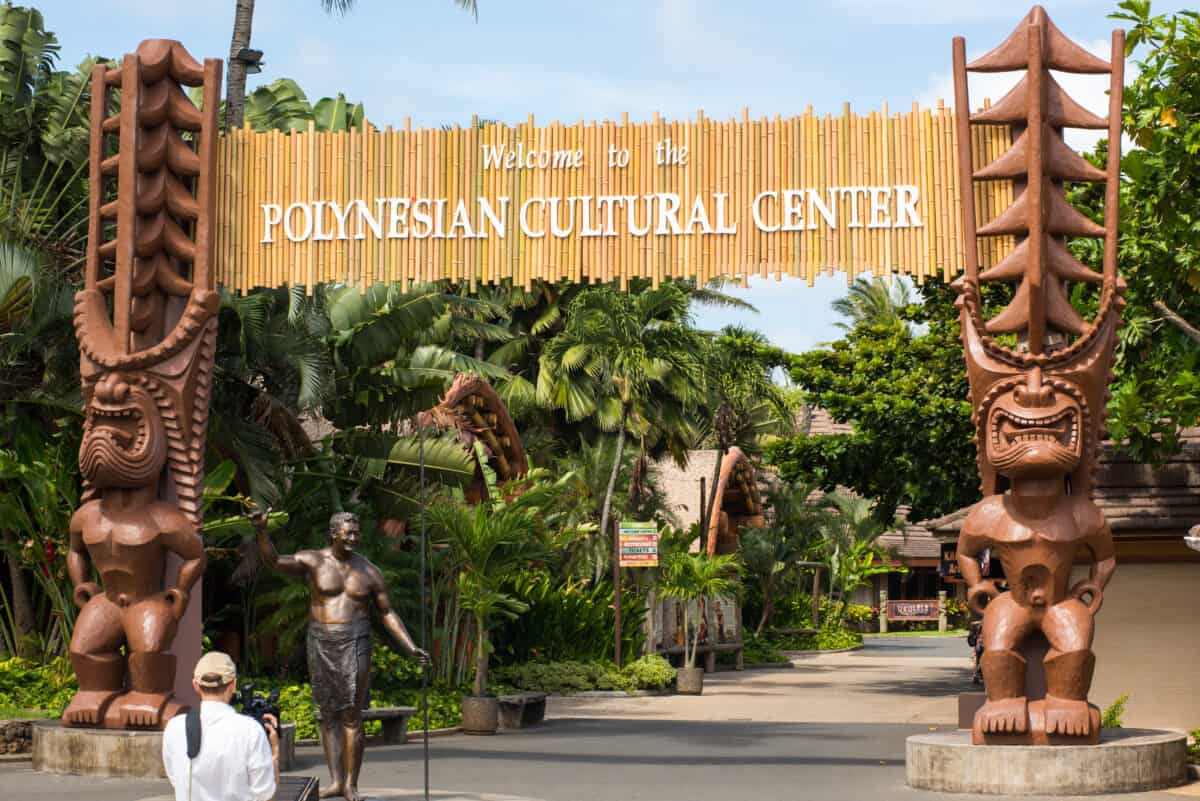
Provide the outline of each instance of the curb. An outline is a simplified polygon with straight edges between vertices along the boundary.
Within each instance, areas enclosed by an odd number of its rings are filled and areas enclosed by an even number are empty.
[[[819,655],[847,653],[860,650],[864,647],[864,643],[849,648],[829,650],[810,650],[796,651],[790,650],[782,651],[783,654],[790,657],[795,656],[802,657]]]
[[[446,736],[461,733],[461,726],[436,729],[432,729],[428,732],[430,738]],[[319,746],[321,742],[319,738],[304,738],[296,740],[296,747]],[[407,732],[408,736],[407,744],[421,741],[422,730],[419,729]],[[367,744],[377,744],[381,737],[379,736],[370,736],[365,739]]]
[[[0,754],[0,764],[23,762],[28,762],[32,760],[32,751],[28,752],[24,752]]]
[[[573,693],[548,693],[549,697],[564,698],[618,698],[641,697],[653,697],[675,695],[674,690],[639,690],[632,692],[627,692],[618,690],[612,691],[584,691]]]

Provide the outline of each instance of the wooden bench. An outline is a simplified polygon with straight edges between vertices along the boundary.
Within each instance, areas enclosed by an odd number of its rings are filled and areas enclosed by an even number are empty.
[[[519,729],[538,725],[544,721],[547,693],[530,692],[503,696],[499,696],[499,711],[500,727],[508,729]]]
[[[417,709],[413,707],[403,706],[399,707],[374,707],[360,711],[363,722],[378,720],[382,725],[382,740],[385,745],[402,744],[407,742],[407,721],[416,714]],[[316,710],[316,718],[320,721],[320,711]]]
[[[713,645],[701,644],[696,649],[697,654],[703,654],[705,658],[704,665],[705,672],[710,673],[714,672],[716,668],[716,653],[721,652],[735,651],[735,670],[744,670],[744,642],[725,642]],[[678,645],[659,650],[661,653],[668,656],[684,655],[684,647]]]

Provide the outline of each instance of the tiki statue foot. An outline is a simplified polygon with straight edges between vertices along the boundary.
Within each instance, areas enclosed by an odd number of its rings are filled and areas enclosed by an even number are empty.
[[[165,714],[170,702],[170,694],[135,692],[128,692],[120,697],[110,708],[106,727],[126,729],[149,729],[162,728],[169,718]]]
[[[1070,736],[1085,737],[1091,735],[1091,709],[1089,703],[1085,700],[1060,699],[1047,695],[1044,700],[1045,730],[1046,734],[1058,734]]]
[[[977,712],[977,726],[983,734],[1020,734],[1026,732],[1028,719],[1027,698],[1023,697],[1006,698],[987,701]]]
[[[107,711],[112,702],[121,693],[107,690],[78,691],[62,715],[62,720],[66,725],[84,727],[97,726],[103,723]]]

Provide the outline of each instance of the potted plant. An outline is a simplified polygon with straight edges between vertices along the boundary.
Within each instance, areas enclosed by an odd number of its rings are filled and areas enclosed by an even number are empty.
[[[701,553],[685,553],[672,556],[666,565],[659,589],[664,596],[675,599],[683,608],[684,654],[684,666],[677,671],[677,692],[684,694],[702,694],[704,669],[695,666],[700,636],[700,626],[698,621],[690,638],[686,634],[690,625],[691,604],[702,599],[717,599],[731,596],[736,590],[740,564],[736,555],[721,555],[711,556]]]
[[[532,562],[545,557],[545,550],[536,534],[536,523],[528,506],[484,503],[472,508],[460,500],[434,505],[430,511],[433,522],[448,549],[452,567],[458,574],[456,585],[460,607],[469,614],[474,624],[475,644],[475,675],[472,695],[463,696],[463,732],[470,734],[494,734],[498,728],[499,699],[487,692],[488,665],[491,648],[487,632],[498,617],[514,618],[529,609],[526,604],[503,590],[504,582]]]

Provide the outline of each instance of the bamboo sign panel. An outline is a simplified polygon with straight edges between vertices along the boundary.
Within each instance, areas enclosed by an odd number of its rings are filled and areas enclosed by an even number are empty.
[[[218,254],[220,282],[230,289],[343,282],[364,287],[376,282],[418,282],[444,279],[472,284],[508,281],[528,287],[534,279],[602,282],[644,279],[793,276],[812,282],[820,273],[899,273],[950,278],[963,268],[959,207],[962,197],[953,157],[958,140],[952,112],[941,103],[934,109],[856,114],[846,106],[839,117],[804,114],[784,119],[712,120],[700,113],[693,120],[534,125],[473,124],[468,128],[380,130],[369,125],[341,132],[233,130],[219,145]],[[972,188],[978,218],[987,222],[1014,200],[1012,182],[997,181]],[[970,144],[982,163],[995,158],[1012,145],[1008,126],[976,126]],[[1012,248],[1011,238],[980,243],[979,263],[992,266]]]

